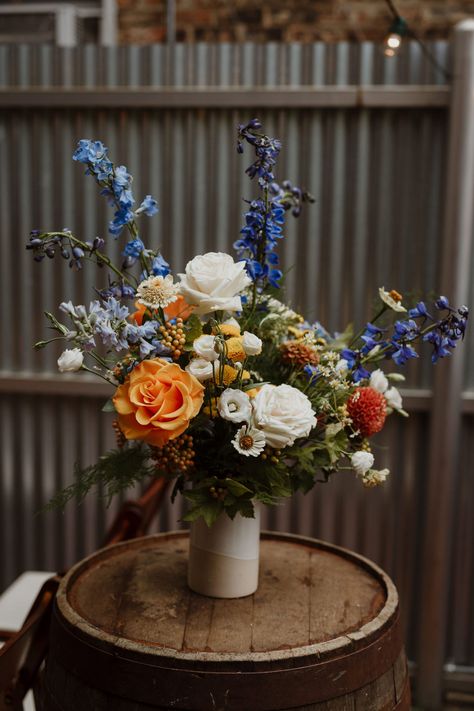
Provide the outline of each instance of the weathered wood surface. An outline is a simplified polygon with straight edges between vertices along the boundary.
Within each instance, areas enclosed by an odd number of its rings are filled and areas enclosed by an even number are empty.
[[[194,594],[186,586],[187,534],[175,533],[135,540],[101,551],[75,567],[63,582],[58,597],[47,675],[45,711],[106,710],[141,711],[166,709],[249,711],[297,708],[301,711],[376,711],[409,708],[406,666],[398,621],[398,598],[393,584],[375,565],[349,552],[311,539],[267,533],[262,539],[259,589],[254,595],[236,600],[217,600]]]

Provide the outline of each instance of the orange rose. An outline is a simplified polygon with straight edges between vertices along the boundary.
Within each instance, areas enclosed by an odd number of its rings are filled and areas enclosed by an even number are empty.
[[[163,310],[167,319],[171,319],[181,317],[184,321],[190,316],[193,310],[193,307],[188,305],[182,296],[178,296],[175,302],[173,302]],[[138,325],[142,325],[144,315],[147,308],[144,304],[141,304],[138,300],[134,303],[137,310],[131,314],[131,318],[133,318]]]
[[[120,427],[127,439],[139,439],[156,446],[162,446],[183,433],[187,428],[191,419],[198,414],[204,398],[204,388],[194,376],[181,369],[179,365],[159,359],[143,361],[131,371],[125,382],[117,388],[113,401],[118,414]]]

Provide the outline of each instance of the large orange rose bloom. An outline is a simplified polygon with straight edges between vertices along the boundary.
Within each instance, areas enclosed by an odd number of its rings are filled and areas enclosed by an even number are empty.
[[[123,384],[118,387],[113,399],[114,405],[119,417],[119,425],[126,438],[141,440],[156,446],[162,446],[183,433],[187,428],[191,419],[199,413],[204,397],[204,388],[195,377],[182,369],[179,365],[159,359],[143,361],[133,369]]]

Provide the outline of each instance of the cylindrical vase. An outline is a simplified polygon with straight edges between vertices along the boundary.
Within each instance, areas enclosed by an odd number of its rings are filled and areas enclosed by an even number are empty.
[[[221,514],[214,524],[209,527],[202,518],[192,522],[190,534],[190,547],[188,567],[188,585],[193,591],[207,596],[219,598],[240,598],[254,593],[258,586],[260,526],[260,512],[258,504],[255,508],[255,518],[245,518],[238,513],[232,521],[226,514]]]

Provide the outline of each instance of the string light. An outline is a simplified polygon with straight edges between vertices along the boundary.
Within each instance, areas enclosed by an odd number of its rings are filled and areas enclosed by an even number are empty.
[[[448,80],[452,79],[451,73],[443,66],[438,61],[428,47],[408,25],[406,21],[401,17],[393,1],[394,0],[384,0],[392,13],[393,19],[384,41],[384,54],[388,57],[396,57],[401,48],[404,37],[409,37],[417,42],[426,58],[434,68],[444,76]]]
[[[404,19],[400,17],[396,17],[391,24],[384,42],[384,54],[388,57],[395,57],[401,47],[403,38],[408,34],[408,26]]]

